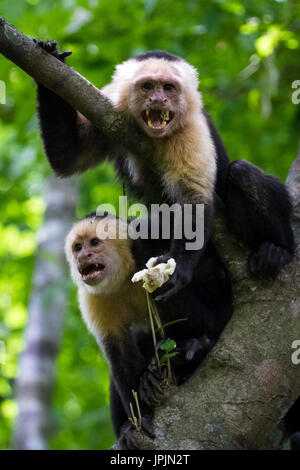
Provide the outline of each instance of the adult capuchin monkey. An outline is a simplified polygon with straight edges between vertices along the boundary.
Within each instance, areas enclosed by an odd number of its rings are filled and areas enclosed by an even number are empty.
[[[131,240],[127,237],[127,223],[110,215],[103,217],[93,213],[76,223],[70,231],[65,241],[65,250],[72,277],[77,286],[80,308],[83,318],[108,360],[110,368],[110,401],[112,418],[115,431],[122,448],[135,447],[133,427],[127,418],[131,416],[130,401],[138,417],[131,390],[138,391],[139,401],[142,417],[142,428],[152,437],[152,406],[160,389],[160,377],[153,365],[154,348],[149,319],[146,294],[140,283],[132,283],[131,279],[134,273],[144,267],[150,257],[158,255],[169,240]],[[172,366],[178,385],[184,382],[192,373],[206,354],[214,345],[232,313],[232,301],[231,286],[228,274],[212,245],[209,241],[200,261],[196,266],[192,282],[164,302],[157,305],[163,326],[173,320],[185,319],[164,328],[166,337],[175,340],[179,355],[172,359]]]
[[[107,157],[113,161],[121,178],[131,192],[143,198],[148,203],[193,204],[193,210],[198,203],[205,204],[204,242],[203,247],[197,251],[186,249],[186,238],[173,239],[157,262],[163,262],[173,257],[177,265],[176,271],[166,284],[158,290],[156,300],[169,298],[190,282],[197,265],[211,234],[215,192],[224,201],[231,228],[239,238],[251,248],[249,259],[249,269],[252,274],[263,278],[276,277],[282,267],[292,259],[294,251],[293,235],[290,224],[291,206],[287,189],[275,177],[265,174],[252,164],[241,160],[230,163],[225,148],[209,116],[203,108],[201,95],[198,91],[197,70],[181,58],[163,51],[151,51],[128,60],[117,66],[111,82],[101,90],[112,102],[115,108],[141,127],[152,138],[155,151],[151,162],[129,152],[123,148],[118,148],[92,123],[59,97],[42,85],[38,85],[38,111],[45,150],[52,168],[58,175],[63,177],[82,172],[100,163]],[[62,61],[72,52],[68,51],[58,53],[56,41],[44,42],[38,40],[38,45]],[[193,228],[196,226],[196,210],[193,214]]]

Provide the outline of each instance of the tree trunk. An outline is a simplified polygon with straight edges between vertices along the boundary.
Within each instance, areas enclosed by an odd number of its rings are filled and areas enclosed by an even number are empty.
[[[14,448],[27,450],[34,449],[42,450],[48,448],[48,441],[53,429],[51,404],[55,380],[55,360],[59,349],[63,315],[67,299],[64,283],[67,275],[64,253],[64,240],[68,230],[74,221],[77,186],[76,179],[59,180],[52,177],[45,193],[46,210],[44,223],[38,233],[38,245],[29,311],[29,317],[25,335],[25,349],[20,360],[20,371],[17,381],[16,394],[19,411],[12,444]]]

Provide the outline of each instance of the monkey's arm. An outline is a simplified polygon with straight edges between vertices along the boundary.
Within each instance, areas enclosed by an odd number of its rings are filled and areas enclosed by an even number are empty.
[[[231,163],[228,171],[225,204],[226,213],[232,230],[242,242],[246,243],[252,249],[248,262],[250,273],[258,277],[265,278],[276,277],[284,265],[292,260],[294,253],[294,239],[291,224],[291,218],[292,208],[289,195],[286,186],[273,176],[264,174],[261,170],[247,161],[239,160]]]
[[[213,220],[213,203],[206,203],[204,206],[204,217],[199,216],[197,204],[190,204],[191,210],[186,218],[187,210],[182,208],[183,215],[181,220],[177,222],[178,228],[182,233],[182,237],[178,238],[172,237],[169,252],[157,258],[156,264],[166,262],[170,258],[174,258],[176,262],[176,267],[175,271],[167,283],[155,291],[154,296],[155,300],[165,300],[172,296],[184,287],[189,284],[192,279],[195,268],[204,251],[212,232]],[[189,237],[194,233],[194,238]],[[187,230],[191,233],[188,235]]]
[[[107,156],[109,149],[109,139],[93,124],[71,106],[54,93],[38,83],[38,112],[43,140],[46,153],[52,168],[58,176],[66,177],[76,173],[80,173],[100,163]],[[38,40],[37,44],[58,59],[64,62],[66,57],[72,53],[69,51],[59,53],[57,49],[57,45],[56,41],[43,42]]]
[[[107,156],[109,149],[109,139],[103,135],[100,130],[68,104],[55,94],[41,85],[38,85],[38,112],[43,140],[46,154],[52,168],[58,176],[64,177],[83,172],[89,168],[99,164]]]
[[[223,201],[231,229],[240,240],[248,245],[251,249],[248,266],[251,274],[263,278],[275,278],[283,267],[292,260],[294,253],[294,243],[291,225],[291,205],[287,187],[273,176],[268,175],[249,162],[240,160],[230,163],[225,147],[208,113],[203,110],[217,153],[217,172],[216,191]]]

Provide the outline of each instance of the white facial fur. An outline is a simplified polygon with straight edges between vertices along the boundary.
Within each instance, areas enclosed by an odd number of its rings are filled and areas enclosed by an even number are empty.
[[[117,66],[111,83],[102,89],[102,92],[111,99],[117,109],[129,113],[146,133],[152,137],[167,137],[177,129],[186,125],[193,119],[195,119],[195,114],[200,112],[202,105],[201,96],[197,89],[198,87],[198,78],[196,69],[184,61],[172,62],[164,59],[150,58],[140,62],[134,59],[130,59],[123,63]],[[163,129],[154,129],[148,126],[145,118],[143,119],[142,114],[145,110],[153,108],[165,111],[169,111],[174,114],[173,117]],[[142,83],[148,81],[152,82],[155,93],[154,99],[155,103],[151,102],[151,90],[148,92],[142,88]],[[166,91],[164,94],[163,85],[170,83],[175,87],[172,93]]]

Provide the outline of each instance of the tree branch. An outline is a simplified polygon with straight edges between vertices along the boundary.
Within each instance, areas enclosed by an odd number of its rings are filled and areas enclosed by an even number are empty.
[[[248,278],[245,249],[237,244],[227,232],[224,220],[221,215],[217,220],[214,241],[232,276],[235,305],[235,312],[216,346],[190,380],[178,390],[173,388],[164,404],[156,410],[155,427],[157,439],[151,440],[140,434],[138,438],[140,448],[151,449],[254,449],[264,447],[266,440],[292,404],[300,394],[300,367],[291,363],[292,342],[300,337],[299,329],[300,293],[300,265],[299,256],[289,265],[275,282],[263,282]],[[0,19],[0,52],[39,82],[56,93],[98,126],[108,137],[144,158],[151,158],[153,150],[150,139],[136,126],[130,123],[121,115],[117,113],[101,92],[71,68],[56,59],[40,48],[31,40]],[[291,170],[288,181],[295,203],[294,227],[298,242],[300,238],[300,158],[298,157]]]
[[[110,101],[93,85],[72,68],[57,59],[37,45],[33,40],[27,37],[10,25],[5,22],[4,18],[0,17],[0,53],[13,62],[38,82],[54,92],[93,122],[112,140],[119,143],[143,158],[152,159],[153,151],[151,140],[138,126],[128,121],[125,116],[115,111]]]

